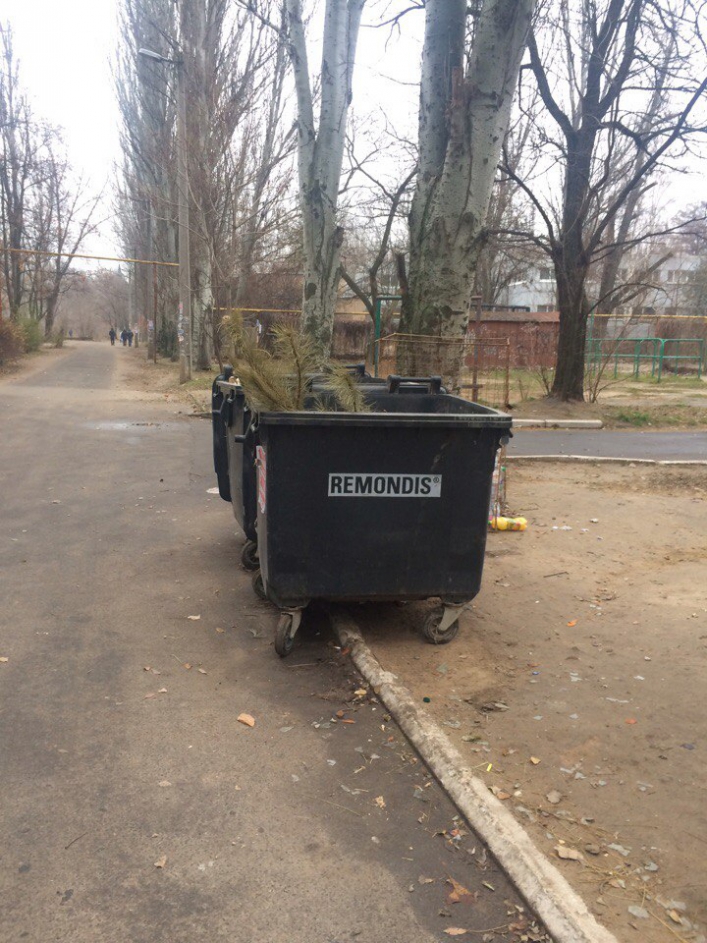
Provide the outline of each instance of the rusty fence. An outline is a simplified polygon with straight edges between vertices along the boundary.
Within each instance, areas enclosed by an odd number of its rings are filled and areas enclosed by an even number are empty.
[[[369,365],[380,377],[395,374],[414,376],[441,375],[447,388],[470,400],[503,409],[508,407],[510,396],[511,343],[508,337],[493,337],[475,338],[470,334],[462,338],[451,338],[393,333],[373,343],[368,357]]]

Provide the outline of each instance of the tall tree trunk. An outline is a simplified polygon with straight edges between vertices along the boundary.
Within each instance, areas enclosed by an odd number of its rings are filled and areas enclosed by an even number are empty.
[[[558,307],[560,314],[560,327],[558,343],[557,364],[551,394],[564,401],[579,400],[584,400],[584,378],[586,337],[589,308],[585,290],[587,266],[575,257],[569,258],[562,256],[556,261]]]
[[[338,194],[345,139],[347,113],[352,93],[352,76],[361,15],[365,0],[327,0],[324,17],[319,122],[315,129],[312,94],[309,77],[306,42],[300,0],[286,0],[288,48],[294,71],[298,110],[298,168],[303,228],[304,270],[303,301],[303,330],[312,339],[321,362],[328,360],[331,346],[337,290],[340,277],[340,254],[344,234],[337,221]]]
[[[582,222],[584,217],[595,142],[596,128],[587,123],[579,131],[567,133],[567,154],[561,236],[553,254],[560,319],[557,364],[550,394],[564,401],[584,399],[584,375],[586,336],[589,305],[586,296],[586,281],[589,269],[590,257],[585,247]]]
[[[207,35],[207,0],[181,0],[181,31],[185,62],[188,114],[189,149],[188,153],[190,192],[191,263],[192,273],[192,345],[196,369],[210,370],[213,357],[213,337],[210,322],[213,305],[212,288],[212,252],[207,215],[207,202],[210,192],[210,178],[209,153],[211,145],[209,121],[209,76],[213,74],[213,63],[207,63],[207,57],[217,55],[217,50],[209,48],[211,37]]]
[[[420,169],[410,215],[409,291],[404,295],[401,322],[402,333],[460,338],[467,330],[469,301],[496,169],[509,123],[514,92],[534,0],[486,0],[479,15],[468,69],[464,71],[467,0],[427,0],[420,97],[419,132]],[[405,362],[405,370],[419,370],[421,365]]]
[[[50,338],[53,332],[58,304],[59,296],[58,290],[52,290],[46,300],[46,312],[44,324],[44,333],[46,338]]]

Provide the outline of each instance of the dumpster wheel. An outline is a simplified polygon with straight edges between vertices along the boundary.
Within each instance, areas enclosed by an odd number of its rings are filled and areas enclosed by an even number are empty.
[[[258,598],[264,601],[268,601],[268,599],[260,569],[258,569],[253,573],[252,580],[252,586],[254,591]]]
[[[427,614],[423,626],[423,635],[428,642],[435,645],[450,643],[456,636],[459,629],[459,616],[462,610],[463,606],[441,606],[432,610]]]
[[[244,569],[248,571],[254,571],[259,569],[259,560],[257,550],[257,543],[251,540],[247,540],[242,548],[241,557],[241,562]]]
[[[276,653],[281,657],[286,657],[292,652],[294,645],[294,637],[300,625],[302,616],[302,610],[285,611],[281,613],[277,626],[274,645]]]

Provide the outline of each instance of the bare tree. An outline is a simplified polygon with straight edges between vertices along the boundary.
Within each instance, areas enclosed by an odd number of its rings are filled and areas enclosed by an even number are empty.
[[[32,113],[26,96],[21,88],[17,61],[14,52],[11,26],[0,24],[0,215],[3,279],[12,321],[19,318],[26,291],[26,259],[22,253],[27,247],[27,219],[33,191],[36,185],[38,155],[44,136]]]
[[[46,205],[48,216],[44,226],[50,235],[50,257],[48,261],[46,282],[45,335],[50,336],[53,332],[58,303],[63,291],[67,290],[67,277],[75,256],[87,235],[96,230],[95,214],[101,195],[85,198],[86,187],[83,179],[72,180],[70,168],[67,161],[50,149],[44,162],[47,198]]]
[[[321,68],[321,86],[318,117],[316,121],[301,0],[284,0],[287,45],[294,73],[297,107],[299,188],[302,217],[304,266],[303,327],[314,343],[322,362],[328,358],[332,340],[335,304],[340,275],[340,252],[343,239],[343,230],[337,217],[338,199],[345,140],[347,115],[352,96],[352,80],[356,47],[361,16],[366,0],[327,0],[324,13]]]
[[[469,301],[491,193],[502,144],[509,125],[514,93],[533,6],[532,0],[488,0],[476,5],[471,42],[467,44],[469,7],[466,0],[427,0],[425,7],[425,37],[422,60],[419,121],[419,172],[410,215],[409,273],[403,281],[402,330],[407,333],[458,336],[466,331]]]
[[[347,141],[347,165],[344,185],[341,190],[348,198],[348,204],[343,209],[350,235],[342,252],[341,278],[357,298],[362,302],[370,316],[374,318],[379,296],[398,292],[394,252],[402,248],[402,221],[409,211],[409,193],[417,172],[415,151],[386,126],[383,134],[369,139],[365,134],[365,154],[361,157],[357,152],[357,142],[353,134]],[[385,151],[394,170],[386,174],[376,163],[380,164],[380,155]],[[381,275],[389,284],[393,276],[394,284],[384,285],[381,292]],[[401,143],[404,150],[404,157],[400,160]]]
[[[686,154],[695,135],[703,131],[703,120],[693,120],[707,85],[702,37],[702,9],[690,0],[583,0],[574,5],[548,6],[533,28],[529,42],[530,74],[541,97],[543,110],[534,117],[547,157],[547,175],[561,168],[555,188],[525,179],[524,174],[505,168],[530,198],[546,232],[530,236],[549,254],[555,271],[560,322],[558,356],[552,394],[564,400],[583,399],[585,348],[588,316],[595,306],[616,297],[616,274],[623,249],[634,245],[650,233],[635,234],[636,216],[652,175],[670,157]],[[590,301],[587,284],[590,267],[606,263],[605,277],[596,302]],[[551,192],[562,194],[556,203]]]
[[[173,57],[177,52],[177,19],[173,0],[122,0],[120,8],[120,43],[114,70],[114,84],[121,117],[121,142],[122,159],[119,177],[116,186],[117,234],[127,257],[174,261],[177,257],[177,219],[176,158],[174,140],[176,113],[173,70],[158,66],[137,54],[139,48],[150,48]],[[176,302],[177,286],[170,270],[160,266],[157,272],[158,319],[165,328],[161,337],[170,337],[175,333],[167,328],[176,321]],[[153,310],[152,275],[145,266],[136,266],[131,281],[133,313],[137,316]],[[174,351],[165,347],[162,353],[173,356]]]

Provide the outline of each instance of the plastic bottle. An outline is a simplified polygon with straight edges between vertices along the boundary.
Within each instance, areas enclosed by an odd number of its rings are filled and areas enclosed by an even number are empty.
[[[522,517],[512,518],[498,516],[492,518],[490,522],[492,529],[499,531],[525,531],[527,527],[527,519]]]

